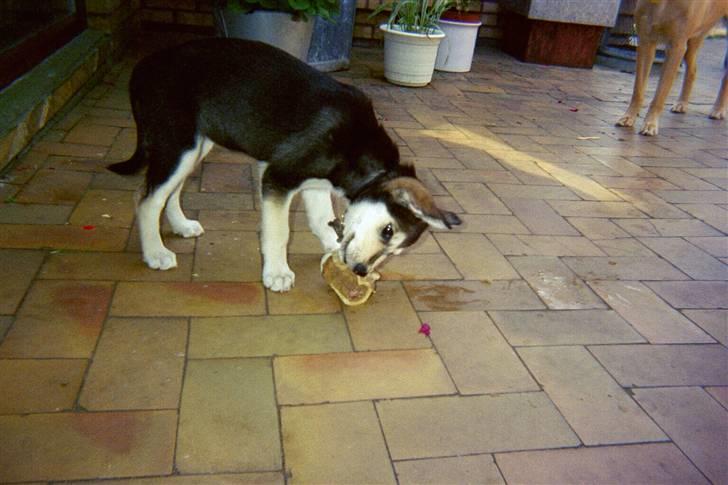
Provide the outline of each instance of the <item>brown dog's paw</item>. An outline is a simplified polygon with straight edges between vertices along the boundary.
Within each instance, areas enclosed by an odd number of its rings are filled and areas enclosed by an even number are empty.
[[[641,135],[649,136],[653,136],[657,135],[659,131],[657,122],[645,122],[640,132]]]
[[[685,113],[687,110],[688,103],[684,102],[678,101],[671,108],[671,112],[676,113]]]
[[[629,114],[626,114],[620,118],[616,123],[616,126],[627,127],[632,127],[634,124],[637,117]]]
[[[727,108],[722,108],[724,109],[713,109],[709,115],[709,118],[712,119],[717,120],[721,120],[725,119],[726,115]]]

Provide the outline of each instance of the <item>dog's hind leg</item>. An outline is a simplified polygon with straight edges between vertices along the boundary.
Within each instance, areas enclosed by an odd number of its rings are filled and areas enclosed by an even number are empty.
[[[624,115],[617,121],[616,125],[619,126],[629,127],[633,126],[639,114],[644,99],[644,95],[647,85],[651,69],[655,56],[657,45],[656,43],[640,39],[637,49],[637,55],[635,77],[633,92],[629,106]]]
[[[335,231],[328,223],[335,219],[331,196],[331,192],[327,190],[310,189],[302,190],[302,196],[304,200],[309,226],[313,233],[317,236],[321,243],[325,254],[339,248]]]
[[[282,292],[289,291],[295,282],[295,275],[288,265],[287,258],[287,248],[289,237],[289,211],[293,193],[282,196],[267,194],[263,193],[262,201],[261,246],[264,260],[263,271],[263,285],[273,291]]]
[[[725,118],[728,111],[728,68],[726,68],[724,74],[722,81],[720,90],[713,107],[709,116],[712,119],[721,120]]]
[[[160,232],[160,218],[162,210],[172,194],[181,189],[185,180],[194,169],[201,158],[203,141],[198,139],[196,145],[182,153],[174,170],[163,182],[159,183],[156,179],[162,173],[148,174],[148,188],[146,196],[141,200],[137,208],[137,216],[141,240],[143,259],[151,269],[167,270],[177,266],[176,255],[164,246]]]
[[[686,66],[682,88],[677,102],[671,107],[671,111],[675,113],[686,113],[692,88],[696,77],[697,67],[697,54],[704,41],[704,37],[697,37],[688,40],[686,53],[684,58]]]
[[[180,197],[184,183],[184,179],[172,193],[167,202],[165,209],[165,215],[172,228],[174,233],[186,238],[199,236],[203,234],[204,230],[198,221],[187,219],[182,210],[180,202]],[[209,139],[205,138],[202,141],[198,160],[195,165],[207,155],[214,145]]]
[[[666,60],[662,67],[662,71],[655,94],[647,113],[640,134],[648,136],[653,136],[658,134],[659,130],[659,117],[661,113],[677,72],[687,49],[687,41],[678,39],[671,44],[668,50]]]

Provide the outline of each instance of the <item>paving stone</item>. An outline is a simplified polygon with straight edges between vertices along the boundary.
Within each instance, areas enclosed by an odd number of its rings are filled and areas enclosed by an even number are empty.
[[[182,195],[182,207],[187,210],[241,210],[245,211],[254,209],[253,197],[252,193],[203,193],[187,192]]]
[[[725,444],[728,433],[728,412],[717,403],[700,388],[657,388],[653,389],[638,389],[634,391],[635,398],[640,404],[666,432],[675,443],[713,483],[721,483],[728,479],[728,465]]]
[[[569,270],[558,258],[550,257],[530,256],[526,257],[512,257],[508,259],[549,308],[558,310],[604,308],[604,303],[590,290],[588,286]]]
[[[479,281],[438,282],[434,281],[422,282],[405,282],[404,285],[416,310],[421,311],[491,310],[517,310],[544,309],[543,303],[525,282],[521,281],[510,280],[506,281],[485,282]]]
[[[296,274],[296,284],[289,292],[279,293],[266,290],[269,314],[289,314],[336,313],[341,311],[341,304],[338,298],[322,277],[320,271],[320,255],[289,255],[289,265]],[[378,297],[373,294],[373,298]]]
[[[227,163],[213,163],[207,162],[203,164],[200,192],[223,192],[227,193],[236,192],[251,192],[255,189],[251,169],[251,165],[235,165]]]
[[[475,455],[470,456],[428,459],[396,462],[395,466],[398,479],[400,484],[426,484],[437,485],[447,483],[470,484],[504,484],[503,479],[491,455]]]
[[[79,401],[84,408],[89,410],[140,409],[174,409],[178,408],[187,339],[187,322],[183,319],[112,319],[107,322],[95,352]]]
[[[724,233],[728,233],[728,210],[725,209],[717,205],[709,204],[679,204],[678,207],[693,216],[701,220]]]
[[[461,165],[454,169],[433,167],[432,172],[440,182],[470,182],[491,183],[512,184],[514,185],[519,183],[518,179],[509,172],[504,170],[495,162],[489,162],[490,169],[464,169]]]
[[[518,273],[513,268],[506,258],[501,255],[493,244],[481,234],[437,233],[435,237],[449,257],[453,261],[460,272],[466,279],[481,280],[519,279]]]
[[[281,469],[282,464],[278,420],[271,367],[269,359],[225,359],[221,360],[194,360],[188,361],[181,401],[175,464],[182,473],[238,472]]]
[[[631,204],[624,202],[579,201],[559,201],[556,200],[548,202],[561,216],[568,217],[578,216],[596,218],[642,218],[646,216],[636,209]]]
[[[553,177],[570,189],[580,197],[586,200],[599,201],[620,201],[620,198],[597,182],[585,176],[580,175],[566,168],[559,167],[558,165],[550,163],[541,162],[537,164],[546,171]]]
[[[629,239],[593,240],[593,243],[608,256],[615,257],[634,257],[638,256],[647,257],[653,257],[655,254],[635,239],[631,238]]]
[[[687,241],[715,257],[723,258],[728,257],[728,237],[687,237]]]
[[[664,200],[670,203],[705,204],[723,204],[727,202],[727,195],[724,191],[706,190],[699,190],[695,191],[687,190],[658,190],[654,193]]]
[[[575,229],[549,205],[545,201],[524,199],[504,199],[504,202],[507,206],[524,225],[534,234],[551,235],[556,235],[579,236],[579,232]]]
[[[22,203],[51,204],[61,204],[72,205],[79,201],[87,187],[91,181],[92,175],[88,173],[67,171],[51,170],[42,169],[38,171],[28,184],[23,188],[16,198],[17,202]]]
[[[199,221],[207,231],[212,231],[216,230],[229,231],[257,231],[260,224],[260,212],[251,211],[210,210],[206,209],[199,210]]]
[[[650,167],[649,171],[668,181],[682,189],[691,190],[716,190],[715,186],[706,182],[695,176],[688,173],[684,170],[678,168],[662,167]]]
[[[284,451],[286,456],[286,467],[291,483],[332,483],[363,484],[372,483],[383,484],[396,482],[385,444],[373,405],[367,402],[360,402],[298,407],[283,407],[281,414],[281,421]]]
[[[484,184],[478,183],[466,183],[451,182],[443,184],[449,192],[453,196],[466,212],[473,214],[493,214],[510,215],[511,213],[508,209]]]
[[[659,281],[655,282],[646,283],[648,286],[671,305],[676,308],[695,309],[713,309],[728,308],[728,301],[725,297],[728,292],[728,283],[721,281],[714,282],[710,281]]]
[[[42,263],[44,256],[43,252],[37,251],[16,250],[8,249],[0,249],[0,267],[4,276],[0,280],[0,314],[14,314],[24,297],[26,292]]]
[[[64,142],[88,145],[109,146],[113,143],[121,128],[112,126],[96,125],[81,122],[71,129],[64,138]]]
[[[274,362],[278,403],[283,405],[290,404],[306,404],[329,402],[450,394],[455,390],[445,368],[436,353],[430,349],[413,350],[341,353],[278,357]]]
[[[97,190],[93,189],[86,192],[76,207],[69,220],[70,224],[118,227],[131,227],[134,219],[135,209],[133,198],[129,192],[117,190]]]
[[[499,468],[509,483],[614,483],[629,484],[652,483],[680,483],[703,484],[709,483],[673,443],[654,443],[623,446],[612,446],[572,449],[535,451],[497,454],[496,459]]]
[[[0,203],[0,224],[65,224],[72,210],[72,207],[61,205],[35,204],[7,203]]]
[[[38,276],[41,279],[94,280],[151,281],[188,281],[192,273],[192,256],[187,254],[177,254],[178,267],[170,271],[161,271],[151,270],[142,260],[139,254],[133,253],[85,252],[71,252],[59,251],[48,256]]]
[[[633,329],[629,324],[613,311],[607,310],[583,310],[551,311],[494,311],[489,314],[510,344],[514,346],[580,345],[591,344],[634,343],[645,342],[644,338]]]
[[[583,237],[561,236],[521,235],[494,234],[488,236],[502,254],[509,256],[601,256],[605,254],[588,239]]]
[[[487,185],[498,197],[506,199],[528,199],[551,200],[581,200],[577,195],[566,187],[552,186],[517,185],[513,184],[489,183]]]
[[[262,268],[260,246],[257,233],[251,232],[208,231],[197,242],[195,254],[195,262],[194,271],[196,280],[201,281],[260,281]]]
[[[567,219],[570,224],[580,231],[583,235],[592,240],[603,239],[612,239],[629,237],[629,234],[621,229],[611,221],[601,218],[571,217]]]
[[[292,231],[290,234],[288,249],[288,254],[312,254],[321,256],[324,252],[319,239],[312,232],[306,231]],[[257,238],[256,232],[251,234]]]
[[[397,460],[462,455],[512,450],[539,449],[557,447],[577,446],[580,442],[545,394],[539,392],[483,396],[459,396],[379,401],[376,403],[379,416],[392,459]]]
[[[409,252],[398,256],[389,258],[384,264],[377,269],[380,273],[383,280],[446,280],[463,279],[461,275],[448,257],[440,252],[439,254],[417,254]]]
[[[665,436],[660,430],[583,347],[532,347],[518,349],[519,355],[585,445],[596,445],[664,440]]]
[[[161,234],[164,245],[170,250],[179,256],[181,254],[194,254],[198,238],[184,238],[173,233],[166,221],[163,221],[161,228]],[[128,237],[128,241],[126,245],[126,251],[137,253],[138,258],[142,260],[141,249],[141,241],[138,224],[135,224],[132,228]],[[193,217],[188,210],[186,214],[189,217]]]
[[[13,317],[7,316],[0,316],[0,344],[6,333],[12,324],[13,322]]]
[[[683,313],[722,344],[728,346],[728,310],[685,310]]]
[[[429,313],[421,313],[422,319],[430,324],[432,330],[431,337],[439,354],[443,360],[458,389],[461,394],[501,393],[539,390],[538,386],[533,380],[519,359],[487,315],[482,312],[451,312]]]
[[[609,306],[615,310],[624,318],[643,336],[650,342],[663,344],[672,343],[714,343],[713,339],[681,314],[668,305],[646,286],[639,282],[594,281],[590,283],[592,288]]]
[[[624,387],[636,387],[710,385],[728,385],[728,349],[718,344],[686,345],[652,345],[641,344],[635,345],[592,346],[588,348],[616,380]]]
[[[719,232],[701,221],[693,219],[647,219],[643,220],[627,219],[622,219],[614,221],[634,237],[649,237],[660,236],[667,237],[710,236],[721,236]]]
[[[22,416],[0,416],[0,447],[4,450],[0,457],[0,467],[3,471],[3,479],[13,482],[83,479],[94,479],[171,474],[173,463],[174,441],[177,418],[175,411],[150,411],[143,412],[80,413],[34,414]]]
[[[71,157],[99,159],[104,157],[109,148],[103,146],[74,143],[47,141],[41,141],[33,145],[34,150],[40,153],[48,155],[67,156]]]
[[[38,281],[31,287],[18,312],[16,320],[0,347],[0,357],[43,357],[88,358],[92,354],[104,320],[112,294],[113,288],[111,283],[99,282]]]
[[[378,350],[429,348],[431,343],[419,333],[420,321],[400,282],[378,282],[376,297],[371,299],[367,304],[353,307],[344,306],[344,312],[355,351]]]
[[[4,224],[0,233],[0,247],[26,249],[69,249],[105,251],[119,251],[123,249],[129,236],[129,231],[123,228],[97,227],[90,229],[85,229],[81,226],[63,225],[36,225]]]
[[[528,234],[529,230],[514,216],[498,215],[464,214],[459,215],[463,224],[456,229],[460,233],[479,233],[502,234]]]
[[[624,189],[613,189],[614,192],[637,209],[653,218],[661,219],[666,218],[686,218],[690,217],[686,213],[676,206],[667,202],[655,195],[651,192],[646,190]],[[619,217],[632,217],[620,215]]]
[[[614,257],[565,257],[561,260],[580,277],[587,281],[600,280],[683,280],[688,278],[664,260],[654,256],[618,256]]]
[[[706,392],[707,392],[727,410],[728,410],[728,386],[723,387],[705,387]]]
[[[219,358],[250,357],[297,354],[315,354],[333,352],[346,352],[352,350],[345,322],[340,314],[318,315],[195,318],[192,319],[189,343],[189,357],[197,359],[204,358]]]
[[[216,485],[220,484],[227,485],[284,485],[285,481],[282,472],[261,472],[255,473],[215,474],[198,475],[194,474],[188,475],[173,475],[161,477],[112,480],[104,482],[116,485]],[[84,482],[72,483],[75,485],[83,485]]]
[[[53,359],[31,360],[8,359],[0,361],[0,385],[6,397],[0,402],[0,414],[19,414],[60,411],[73,409],[88,361],[79,359],[72,360],[68,359],[58,360]]]
[[[664,238],[640,238],[641,242],[694,279],[707,280],[728,280],[728,266],[681,238]]]
[[[265,313],[264,291],[261,285],[256,283],[176,282],[120,282],[117,286],[110,313],[114,316],[221,316],[252,315]]]
[[[433,236],[432,233],[426,232],[413,245],[406,249],[406,252],[402,255],[415,254],[442,255],[442,250]]]

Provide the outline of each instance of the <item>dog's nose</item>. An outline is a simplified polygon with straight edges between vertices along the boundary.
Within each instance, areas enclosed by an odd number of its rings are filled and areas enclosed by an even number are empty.
[[[353,267],[353,272],[358,275],[363,277],[367,275],[367,268],[364,264],[360,263],[358,263]]]

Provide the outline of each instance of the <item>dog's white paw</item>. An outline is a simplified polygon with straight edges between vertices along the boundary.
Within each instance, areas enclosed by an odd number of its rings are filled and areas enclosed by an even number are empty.
[[[721,108],[723,109],[714,108],[709,115],[709,119],[721,120],[725,119],[728,108]]]
[[[198,237],[204,233],[204,229],[198,221],[192,220],[186,220],[186,221],[174,227],[173,228],[173,232],[185,238]]]
[[[616,123],[616,126],[629,127],[635,126],[634,125],[635,121],[637,117],[636,115],[632,115],[632,114],[627,113],[621,117]]]
[[[166,248],[162,248],[158,250],[150,252],[149,254],[145,253],[143,258],[147,265],[152,269],[166,270],[177,267],[177,262],[175,253]]]
[[[290,290],[294,286],[295,280],[295,273],[287,267],[270,269],[264,268],[263,275],[263,282],[265,287],[276,292],[285,292]]]
[[[653,136],[657,135],[659,131],[657,122],[645,122],[641,130],[640,129],[640,134],[647,136]]]
[[[688,103],[687,102],[677,101],[671,108],[671,112],[676,113],[685,113],[687,110]]]

